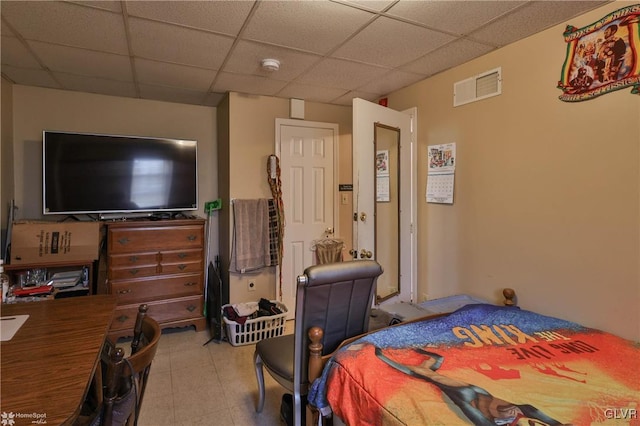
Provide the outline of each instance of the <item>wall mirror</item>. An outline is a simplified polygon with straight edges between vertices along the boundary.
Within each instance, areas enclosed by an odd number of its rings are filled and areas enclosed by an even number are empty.
[[[400,152],[400,129],[374,122],[375,200],[374,216],[375,224],[375,260],[383,267],[384,273],[378,278],[376,296],[377,304],[401,293],[400,292],[400,258],[401,254],[400,237]]]

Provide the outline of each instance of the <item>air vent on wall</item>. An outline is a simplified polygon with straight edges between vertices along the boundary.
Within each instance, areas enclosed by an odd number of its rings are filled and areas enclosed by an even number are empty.
[[[501,85],[502,81],[501,74],[501,67],[485,72],[464,80],[454,83],[454,90],[453,103],[454,107],[460,106],[469,103],[484,99],[501,94]]]

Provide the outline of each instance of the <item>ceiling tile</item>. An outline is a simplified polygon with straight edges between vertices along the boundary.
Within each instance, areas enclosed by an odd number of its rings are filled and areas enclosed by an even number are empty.
[[[69,3],[75,3],[80,5],[102,9],[120,13],[122,12],[122,1],[111,1],[89,0],[84,1],[72,1]]]
[[[31,42],[32,49],[49,70],[93,77],[100,77],[115,80],[132,82],[133,78],[131,68],[130,60],[128,56],[97,52],[39,42]]]
[[[225,66],[223,71],[235,73],[268,76],[272,76],[284,80],[294,79],[311,66],[323,57],[280,47],[256,42],[240,41],[235,47],[231,56]],[[281,65],[279,71],[272,73],[263,70],[260,64],[262,59],[271,58],[279,60]]]
[[[35,68],[41,68],[40,64],[23,43],[14,37],[2,37],[1,47],[0,50],[2,66],[9,65],[18,67]]]
[[[333,53],[333,57],[355,60],[367,63],[391,67],[398,66],[410,62],[448,42],[454,39],[453,36],[433,31],[419,26],[408,24],[389,18],[381,17],[351,39]],[[372,45],[377,47],[371,50]]]
[[[392,70],[378,79],[375,79],[367,84],[359,87],[358,90],[369,93],[381,95],[388,94],[397,89],[402,88],[417,82],[425,78],[424,74],[419,74],[398,70]]]
[[[243,93],[261,95],[266,95],[273,96],[287,84],[285,81],[281,81],[259,76],[244,75],[220,72],[213,88],[214,91],[219,92],[235,91]]]
[[[195,90],[207,91],[216,75],[214,71],[198,68],[141,59],[135,59],[135,67],[137,76],[141,84],[145,84],[165,86]]]
[[[2,74],[5,75],[8,79],[17,84],[31,86],[53,88],[61,89],[62,87],[59,83],[55,81],[49,73],[41,69],[24,68],[2,65]]]
[[[141,84],[139,86],[141,96],[146,99],[160,100],[170,102],[190,104],[201,104],[206,97],[206,92],[198,91],[193,91],[171,87],[160,86]]]
[[[463,63],[494,50],[494,48],[490,46],[472,41],[463,39],[459,39],[441,48],[429,53],[413,62],[402,67],[403,70],[423,74],[426,76],[430,76],[442,71]]]
[[[54,76],[64,85],[65,89],[70,90],[124,97],[137,97],[133,82],[125,82],[93,77],[82,76],[65,73],[54,73]]]
[[[187,65],[192,65],[217,70],[222,64],[233,42],[232,38],[162,23],[144,20],[136,18],[130,18],[130,24],[133,54],[138,57]]]
[[[134,1],[127,3],[127,10],[129,15],[151,19],[231,35],[237,35],[253,5],[253,2],[245,1]]]
[[[480,29],[470,34],[473,39],[498,46],[503,46],[542,30],[551,27],[557,23],[570,19],[586,9],[596,7],[600,2],[560,1],[531,1],[524,6],[497,20],[490,25]]]
[[[243,34],[243,38],[296,48],[311,52],[322,54],[328,53],[345,40],[375,15],[370,13],[340,4],[324,1],[266,1],[259,3],[257,9]]]
[[[329,88],[321,86],[316,86],[308,84],[298,83],[291,83],[277,94],[279,97],[288,98],[304,99],[305,100],[324,103],[330,103],[332,100],[341,96],[347,91],[343,89],[335,88]]]
[[[2,16],[10,21],[12,26],[27,40],[34,40],[123,54],[128,54],[127,44],[123,28],[123,19],[121,15],[92,8],[64,2],[42,1],[35,2],[2,0],[1,5]]]
[[[299,82],[313,85],[330,87],[351,90],[357,88],[366,83],[385,74],[389,70],[385,68],[337,59],[327,58],[316,65],[313,69],[297,79]]]
[[[492,1],[401,1],[393,5],[386,14],[400,17],[429,26],[430,28],[462,35],[474,30],[508,11],[525,3],[525,1]]]

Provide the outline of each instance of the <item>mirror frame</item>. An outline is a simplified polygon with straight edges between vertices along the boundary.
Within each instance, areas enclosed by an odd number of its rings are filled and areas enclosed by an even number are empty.
[[[385,283],[383,276],[379,277],[376,292],[376,303],[378,304],[400,294],[401,276],[400,213],[401,202],[400,197],[401,180],[400,171],[400,140],[400,128],[395,127],[376,122],[374,126],[374,174],[375,190],[374,213],[374,248],[375,258],[381,265],[384,271],[390,273],[395,270],[397,274],[391,279],[396,279],[396,289],[390,292],[380,296],[380,285]],[[395,214],[395,220],[396,228],[388,231],[392,235],[386,235],[382,238],[380,215],[378,208],[379,204],[388,202],[395,203],[395,210],[391,205],[389,215]],[[396,240],[397,256],[380,259],[383,251],[378,248],[379,241],[390,241],[394,236]],[[388,189],[389,201],[379,200],[379,181],[380,177],[387,177],[389,181]],[[380,130],[395,132],[395,141],[392,135],[383,139],[379,134]],[[387,151],[386,165],[381,166],[384,155],[378,158],[379,151]],[[390,267],[388,262],[395,261],[395,267]],[[379,146],[383,141],[388,141],[388,145]],[[396,145],[388,149],[392,143]],[[387,285],[387,289],[392,287]]]

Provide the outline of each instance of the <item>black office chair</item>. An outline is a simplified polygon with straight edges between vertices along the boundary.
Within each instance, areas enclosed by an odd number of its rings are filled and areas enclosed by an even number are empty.
[[[262,412],[265,399],[265,391],[263,371],[263,365],[274,379],[293,394],[294,424],[298,426],[302,424],[303,398],[308,394],[308,347],[310,342],[307,333],[310,328],[315,326],[323,328],[323,355],[334,351],[343,340],[366,332],[368,328],[369,318],[378,276],[382,275],[382,267],[373,260],[352,261],[315,265],[305,269],[304,274],[297,277],[297,283],[294,334],[265,339],[258,342],[255,349],[254,361],[259,390],[259,396],[256,412]]]

